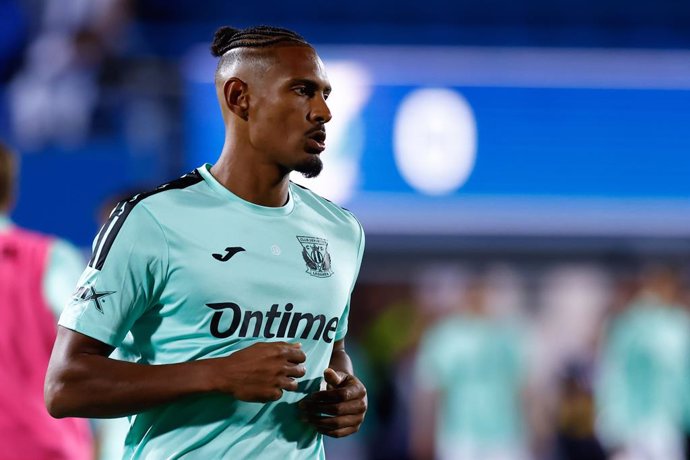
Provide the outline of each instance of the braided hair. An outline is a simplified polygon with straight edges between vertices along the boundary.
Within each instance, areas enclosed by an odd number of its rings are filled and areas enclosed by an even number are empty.
[[[229,51],[238,48],[266,48],[281,43],[300,45],[307,46],[311,46],[302,36],[288,29],[263,25],[244,29],[237,29],[226,26],[219,28],[216,32],[210,49],[214,57],[221,57]]]

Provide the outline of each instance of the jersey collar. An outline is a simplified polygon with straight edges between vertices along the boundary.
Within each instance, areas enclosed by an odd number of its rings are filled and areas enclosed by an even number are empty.
[[[231,202],[240,206],[244,209],[256,214],[268,216],[282,216],[290,214],[294,208],[294,195],[292,189],[292,183],[289,183],[288,192],[289,196],[288,201],[284,206],[278,207],[270,207],[258,205],[247,201],[236,195],[219,183],[214,176],[210,173],[211,164],[207,163],[196,169],[209,187],[215,192]]]

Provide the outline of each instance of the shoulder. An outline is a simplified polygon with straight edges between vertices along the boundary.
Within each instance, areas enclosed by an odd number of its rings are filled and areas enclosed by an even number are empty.
[[[456,335],[461,330],[465,329],[465,325],[461,318],[459,318],[453,314],[437,319],[434,323],[430,325],[425,334],[425,336],[433,338],[438,337],[443,337]]]
[[[17,226],[12,226],[8,232],[8,234],[12,235],[15,239],[23,241],[30,244],[42,244],[49,245],[55,241],[55,237],[51,235],[42,233],[32,230]]]
[[[335,224],[346,226],[350,228],[357,233],[363,233],[362,225],[352,212],[346,209],[317,194],[311,190],[301,185],[291,182],[291,189],[297,200],[308,207],[313,211],[317,213],[325,219]]]
[[[100,270],[116,239],[120,241],[127,241],[140,247],[149,245],[155,246],[165,239],[159,237],[162,231],[160,223],[162,217],[169,215],[175,215],[175,202],[179,200],[179,194],[189,190],[203,180],[200,174],[195,170],[177,179],[159,186],[152,190],[134,195],[119,202],[112,210],[107,221],[103,225],[96,238],[93,245],[93,253],[88,265]]]
[[[184,175],[167,183],[162,184],[151,190],[134,195],[120,202],[113,211],[114,214],[121,207],[123,214],[137,207],[141,208],[146,207],[150,212],[154,212],[167,204],[176,200],[194,190],[194,186],[203,182],[203,178],[196,169]]]
[[[51,252],[52,256],[61,260],[67,260],[76,262],[80,265],[84,263],[83,253],[71,243],[66,240],[60,238],[56,238],[52,241]]]
[[[145,225],[152,221],[157,221],[168,213],[175,213],[175,207],[189,192],[194,190],[194,186],[204,181],[196,169],[184,175],[151,190],[133,195],[119,202],[113,209],[102,230],[106,230],[109,226],[118,229],[126,222],[128,226],[137,225]]]
[[[42,257],[50,251],[56,240],[54,236],[27,229],[13,225],[4,233],[3,244],[6,251],[10,251],[14,253],[32,254],[35,256]]]

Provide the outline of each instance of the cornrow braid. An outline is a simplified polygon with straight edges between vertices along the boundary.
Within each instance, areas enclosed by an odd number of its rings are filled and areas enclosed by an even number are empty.
[[[219,28],[216,32],[210,49],[213,56],[220,57],[230,50],[241,47],[254,48],[260,48],[269,47],[278,43],[287,42],[309,46],[308,42],[300,35],[288,29],[263,25],[240,30],[226,26]]]

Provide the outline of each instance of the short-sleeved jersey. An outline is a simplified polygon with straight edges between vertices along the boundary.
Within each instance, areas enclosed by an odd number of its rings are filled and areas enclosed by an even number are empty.
[[[425,334],[420,347],[416,368],[416,380],[423,389],[438,392],[443,399],[439,409],[437,442],[440,452],[459,452],[459,446],[470,444],[478,448],[502,448],[519,446],[522,441],[521,427],[523,422],[520,406],[520,394],[524,376],[523,338],[518,329],[498,321],[478,317],[454,316],[433,327]]]
[[[598,424],[599,432],[604,442],[613,445],[627,444],[642,439],[672,439],[680,434],[682,424],[687,416],[687,393],[690,382],[690,363],[688,356],[690,349],[690,317],[682,305],[671,305],[653,294],[647,294],[639,297],[619,316],[613,321],[603,348],[602,363],[596,388],[597,403],[599,411]]]
[[[335,342],[346,335],[350,296],[358,274],[364,246],[364,231],[351,213],[291,182],[287,205],[275,208],[259,206],[242,200],[218,183],[205,165],[175,181],[119,203],[94,241],[93,256],[58,324],[117,347],[131,330],[137,362],[147,364],[168,364],[225,356],[256,343],[276,341],[300,342],[306,355],[306,375],[300,379],[298,392],[285,392],[279,401],[264,404],[239,401],[228,395],[214,394],[189,397],[132,416],[124,457],[129,459],[210,458],[312,459],[324,457],[322,437],[300,419],[296,403],[308,394],[318,390]]]

